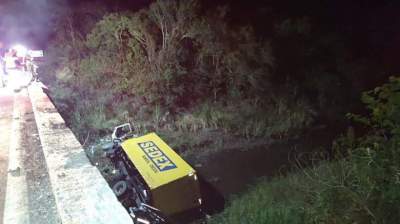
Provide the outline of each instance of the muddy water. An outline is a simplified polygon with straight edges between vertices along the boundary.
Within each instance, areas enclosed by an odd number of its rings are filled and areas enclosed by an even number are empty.
[[[261,177],[272,177],[288,171],[296,162],[296,158],[304,158],[315,152],[326,152],[330,149],[333,139],[338,136],[340,132],[343,128],[339,127],[333,128],[321,128],[310,131],[298,139],[275,142],[268,145],[260,146],[243,151],[239,148],[231,149],[226,149],[214,154],[203,160],[203,162],[195,161],[188,161],[194,166],[205,183],[203,183],[203,190],[202,195],[208,208],[205,208],[216,212],[222,209],[225,200],[231,196],[242,192],[257,181]]]

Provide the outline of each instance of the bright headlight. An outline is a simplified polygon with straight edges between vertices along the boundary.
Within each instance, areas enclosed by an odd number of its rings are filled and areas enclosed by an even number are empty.
[[[19,44],[12,47],[12,49],[14,49],[17,53],[17,57],[25,57],[27,55],[28,49],[24,46]]]

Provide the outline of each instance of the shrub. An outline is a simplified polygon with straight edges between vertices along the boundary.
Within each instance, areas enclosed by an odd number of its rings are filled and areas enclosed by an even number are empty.
[[[69,17],[59,21],[60,35],[56,35],[54,47],[49,48],[49,55],[55,56],[48,59],[44,67],[56,75],[43,74],[50,83],[53,97],[60,111],[73,119],[70,123],[79,136],[89,130],[93,132],[101,132],[109,129],[111,125],[123,119],[141,123],[149,123],[156,129],[166,126],[183,130],[196,131],[206,128],[219,128],[225,131],[249,137],[256,136],[266,136],[276,133],[284,135],[291,129],[298,129],[308,125],[311,120],[308,106],[301,100],[285,99],[288,93],[274,94],[270,87],[270,77],[273,71],[274,57],[268,40],[258,39],[250,26],[230,27],[226,19],[226,7],[203,13],[197,0],[183,1],[169,0],[155,2],[148,7],[136,12],[123,12],[107,13],[96,23],[90,23],[90,27],[81,28]]]

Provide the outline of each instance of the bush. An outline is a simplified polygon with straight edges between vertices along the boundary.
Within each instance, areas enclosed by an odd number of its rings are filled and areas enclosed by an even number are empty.
[[[308,106],[301,99],[298,103],[296,97],[286,98],[290,91],[277,94],[270,88],[270,77],[273,71],[274,57],[268,40],[257,38],[251,26],[230,27],[226,18],[226,8],[220,8],[206,13],[202,12],[199,2],[195,0],[184,1],[169,0],[153,2],[149,7],[136,12],[123,12],[107,13],[96,23],[91,22],[90,26],[82,28],[70,15],[59,21],[60,31],[56,36],[49,50],[49,57],[45,64],[46,72],[42,75],[49,81],[52,96],[59,109],[70,118],[72,127],[81,138],[89,129],[93,134],[105,131],[118,121],[134,121],[134,123],[148,123],[156,129],[168,126],[172,129],[196,131],[206,128],[219,128],[225,131],[249,137],[256,136],[267,136],[276,133],[283,136],[291,129],[298,129],[308,125],[311,120]]]

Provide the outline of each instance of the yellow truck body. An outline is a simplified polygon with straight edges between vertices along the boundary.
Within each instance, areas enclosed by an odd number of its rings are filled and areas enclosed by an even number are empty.
[[[201,198],[198,178],[194,169],[186,162],[155,133],[152,133],[139,137],[127,139],[121,144],[122,148],[132,163],[141,175],[149,189],[151,194],[151,204],[167,215],[177,214],[200,206],[201,202]]]

